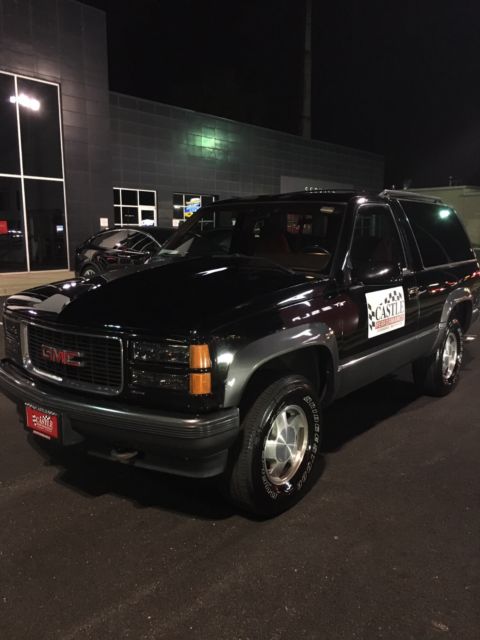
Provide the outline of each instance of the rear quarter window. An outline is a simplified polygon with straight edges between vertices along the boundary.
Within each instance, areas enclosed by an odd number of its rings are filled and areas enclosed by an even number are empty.
[[[462,225],[453,209],[444,205],[431,204],[411,201],[413,202],[400,202],[406,214],[416,239],[424,266],[429,267],[455,262],[465,261],[474,258],[469,239]]]
[[[117,231],[107,231],[103,233],[98,234],[93,240],[91,244],[96,248],[108,249],[112,249],[124,241],[125,241],[129,234],[127,229],[122,229]]]

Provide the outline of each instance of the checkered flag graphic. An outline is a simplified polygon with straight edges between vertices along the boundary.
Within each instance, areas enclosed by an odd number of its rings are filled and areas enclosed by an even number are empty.
[[[367,305],[368,307],[368,325],[370,330],[373,330],[375,326],[375,314],[373,309],[369,302]]]
[[[398,291],[394,291],[389,293],[389,294],[385,300],[385,304],[402,300],[403,298],[402,293]]]
[[[388,304],[393,302],[402,301],[403,297],[402,292],[398,291],[391,291],[385,299],[383,304]],[[370,303],[367,303],[368,311],[368,325],[370,330],[373,330],[375,327],[375,320],[376,322],[375,312]]]

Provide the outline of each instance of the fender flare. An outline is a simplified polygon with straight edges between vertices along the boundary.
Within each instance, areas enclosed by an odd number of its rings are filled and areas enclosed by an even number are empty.
[[[334,331],[324,323],[310,323],[298,327],[286,329],[253,341],[235,353],[228,369],[225,384],[224,407],[239,405],[244,389],[255,372],[263,365],[280,356],[310,347],[325,347],[329,350],[333,363],[334,386],[337,381],[338,359],[338,352],[337,343]]]
[[[457,305],[463,302],[470,302],[472,305],[472,313],[474,308],[473,299],[473,295],[471,291],[468,287],[461,287],[463,288],[456,289],[450,292],[447,297],[444,304],[438,328],[438,336],[435,342],[434,349],[437,349],[443,340],[448,320],[452,313],[452,312]]]

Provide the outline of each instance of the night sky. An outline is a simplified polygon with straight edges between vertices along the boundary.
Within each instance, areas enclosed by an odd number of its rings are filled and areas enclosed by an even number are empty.
[[[313,0],[312,59],[313,66],[312,137],[384,154],[386,159],[385,185],[401,187],[407,181],[411,187],[447,185],[451,175],[457,184],[480,184],[480,3],[469,0],[459,2],[422,0],[397,2],[341,0],[329,3]],[[106,10],[109,45],[110,86],[113,90],[289,132],[299,133],[302,91],[304,0],[172,0],[89,0],[90,4]]]

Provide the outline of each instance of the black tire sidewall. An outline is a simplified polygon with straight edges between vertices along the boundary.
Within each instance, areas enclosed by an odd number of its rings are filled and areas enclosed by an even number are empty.
[[[311,487],[319,475],[320,469],[321,414],[320,403],[313,391],[306,382],[297,381],[291,383],[287,389],[281,394],[277,394],[265,410],[257,430],[251,434],[250,448],[251,452],[251,479],[253,494],[261,512],[267,514],[279,513],[287,509],[298,501]],[[264,444],[274,419],[282,408],[293,404],[300,406],[305,413],[308,423],[308,436],[307,449],[301,464],[292,479],[283,485],[276,485],[269,480],[264,463]]]
[[[95,276],[99,274],[99,270],[95,267],[92,265],[88,265],[82,269],[81,276],[86,278],[90,278]],[[86,271],[87,273],[89,271],[93,271],[92,275],[86,275]]]

